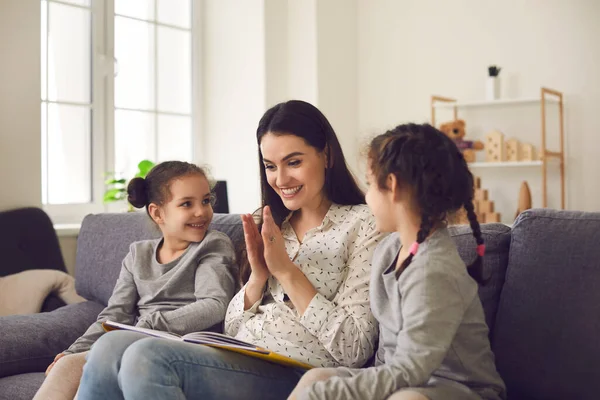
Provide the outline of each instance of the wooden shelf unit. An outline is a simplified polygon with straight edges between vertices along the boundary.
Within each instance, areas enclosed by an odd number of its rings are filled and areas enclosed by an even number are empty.
[[[547,170],[550,158],[559,160],[559,165],[561,185],[561,209],[565,209],[565,161],[564,138],[564,110],[563,93],[549,88],[542,87],[540,91],[540,98],[503,99],[488,101],[459,102],[453,98],[438,96],[431,96],[431,124],[436,127],[436,109],[453,109],[453,113],[454,119],[458,119],[458,109],[470,107],[488,107],[501,105],[505,106],[510,105],[533,104],[539,103],[541,112],[541,132],[540,161],[513,162],[477,162],[469,164],[471,168],[512,167],[520,167],[541,166],[542,170],[542,201],[543,207],[547,207]],[[558,105],[559,109],[559,135],[560,145],[559,151],[552,151],[547,148],[546,140],[547,136],[546,127],[546,109],[547,103],[553,103]]]

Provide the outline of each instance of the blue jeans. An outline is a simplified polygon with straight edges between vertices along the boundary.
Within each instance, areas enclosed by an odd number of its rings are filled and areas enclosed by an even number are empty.
[[[233,352],[211,348],[206,346],[150,337],[146,335],[128,331],[114,331],[104,335],[94,344],[85,364],[78,394],[80,400],[109,399],[145,400],[158,399],[217,399],[221,400],[234,399],[285,399],[291,392],[305,371],[282,366]]]

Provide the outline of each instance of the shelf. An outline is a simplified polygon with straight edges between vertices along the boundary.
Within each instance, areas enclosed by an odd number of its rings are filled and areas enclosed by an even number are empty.
[[[530,104],[535,104],[540,103],[541,99],[538,97],[534,98],[505,99],[489,101],[483,101],[461,102],[447,102],[437,101],[432,105],[436,108],[443,109],[451,109],[455,107],[481,107],[486,106],[507,105]],[[551,103],[558,104],[558,100],[551,98],[546,98],[546,103]]]
[[[487,168],[510,167],[525,167],[542,166],[543,162],[538,160],[536,161],[518,161],[496,162],[478,162],[468,163],[469,168]]]

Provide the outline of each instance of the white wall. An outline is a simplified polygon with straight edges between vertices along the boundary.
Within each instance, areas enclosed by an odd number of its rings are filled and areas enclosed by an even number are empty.
[[[1,0],[0,5],[0,178],[0,210],[28,206],[41,206],[41,164],[40,69],[40,0]]]
[[[203,81],[202,140],[199,161],[211,164],[215,177],[228,180],[230,210],[234,213],[250,212],[260,205],[259,175],[255,132],[260,118],[266,109],[282,101],[297,99],[308,101],[321,109],[329,119],[337,133],[351,168],[356,166],[358,125],[357,28],[357,0],[332,0],[325,2],[314,0],[268,0],[244,2],[233,0],[205,0],[203,12]]]
[[[329,0],[318,2],[317,14],[318,72],[318,100],[316,104],[328,118],[335,130],[342,147],[347,162],[351,170],[358,175],[359,157],[360,147],[357,138],[359,131],[359,115],[358,66],[357,0]]]
[[[208,0],[204,2],[203,19],[203,96],[202,132],[205,151],[197,161],[211,165],[214,176],[227,181],[230,213],[244,213],[251,212],[260,205],[260,198],[257,150],[255,131],[259,120],[265,110],[265,81],[264,2],[260,0],[250,0],[242,2],[233,0]]]
[[[465,100],[483,99],[487,65],[496,64],[502,67],[503,94],[509,97],[526,97],[539,96],[540,86],[547,86],[564,92],[567,104],[566,129],[568,151],[567,164],[567,208],[594,211],[600,211],[600,158],[597,153],[600,148],[600,120],[597,116],[600,102],[600,80],[597,67],[600,63],[600,24],[600,2],[593,0],[509,0],[498,2],[471,0],[425,0],[413,1],[379,0],[375,2],[359,2],[358,25],[359,126],[361,136],[373,135],[404,121],[427,122],[430,118],[429,103],[431,94],[443,95]],[[500,110],[474,110],[461,116],[466,118],[468,135],[475,138],[496,127],[503,129],[508,136],[525,136],[539,147],[540,117],[539,108],[527,106]],[[537,185],[533,195],[539,195],[539,174],[533,171],[511,170],[512,177],[503,172],[489,171],[482,177],[484,185],[490,186],[492,198],[504,204],[504,213],[509,220],[513,217],[518,185],[523,178]],[[558,206],[558,188],[551,185],[551,205]],[[515,186],[493,186],[498,178],[502,182],[511,180]],[[539,196],[534,199],[534,205],[540,205]],[[548,118],[551,133],[555,126]]]

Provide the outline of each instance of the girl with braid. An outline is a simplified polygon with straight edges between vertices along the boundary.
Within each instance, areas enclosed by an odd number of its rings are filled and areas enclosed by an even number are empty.
[[[378,231],[394,232],[379,244],[373,255],[370,288],[370,302],[373,313],[380,325],[380,339],[374,367],[364,369],[340,368],[314,369],[305,374],[296,387],[289,399],[479,400],[506,399],[505,386],[495,367],[494,356],[491,350],[482,305],[478,296],[478,284],[485,281],[482,266],[485,247],[473,205],[473,178],[461,153],[449,138],[430,125],[407,124],[399,126],[375,138],[369,146],[367,179],[370,185],[365,199],[374,214]],[[475,261],[467,267],[461,259],[446,226],[447,216],[465,207],[477,245],[473,250]]]

